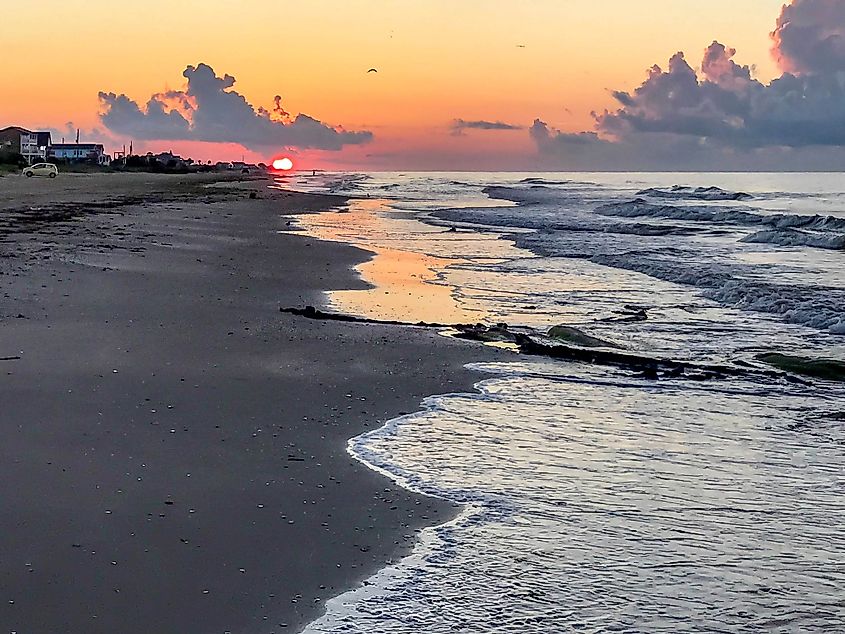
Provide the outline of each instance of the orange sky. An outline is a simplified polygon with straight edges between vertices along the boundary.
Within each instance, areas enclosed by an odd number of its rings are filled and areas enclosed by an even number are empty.
[[[590,112],[611,106],[608,89],[630,89],[639,84],[648,65],[665,62],[676,50],[685,50],[692,65],[699,64],[703,48],[715,38],[738,49],[738,61],[757,65],[757,75],[766,80],[775,74],[768,38],[782,0],[641,0],[459,0],[311,0],[302,3],[249,0],[233,3],[228,0],[145,0],[141,2],[44,1],[7,3],[3,8],[4,48],[26,53],[4,57],[0,123],[59,128],[70,121],[86,130],[97,126],[98,90],[115,91],[141,101],[166,88],[181,88],[185,65],[203,62],[238,79],[236,89],[255,105],[271,106],[274,94],[282,94],[287,111],[306,113],[328,123],[373,131],[375,142],[342,154],[310,153],[306,161],[341,164],[351,162],[383,168],[398,155],[417,157],[420,164],[446,157],[454,162],[479,160],[493,152],[531,152],[527,132],[469,132],[460,138],[449,135],[449,122],[455,118],[497,120],[528,126],[537,117],[560,129],[576,131],[591,128]],[[193,150],[210,158],[216,149],[193,146]],[[222,149],[231,159],[237,148]],[[366,74],[369,67],[378,67],[379,74]]]

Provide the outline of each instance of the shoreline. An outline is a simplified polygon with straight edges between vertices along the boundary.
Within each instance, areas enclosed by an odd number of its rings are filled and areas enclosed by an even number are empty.
[[[411,494],[345,453],[349,438],[413,410],[430,394],[470,390],[479,377],[463,363],[497,357],[495,351],[415,329],[353,324],[305,324],[277,312],[280,304],[323,304],[324,290],[366,287],[351,269],[371,256],[346,244],[323,242],[291,230],[282,214],[324,209],[341,198],[267,190],[267,181],[248,181],[191,203],[191,193],[123,206],[119,214],[102,212],[33,228],[0,238],[17,249],[0,268],[4,304],[0,314],[0,357],[10,350],[22,359],[3,362],[2,399],[11,404],[0,419],[6,443],[0,477],[19,486],[7,494],[8,517],[0,523],[0,587],[9,589],[0,609],[0,624],[11,631],[232,632],[298,631],[322,614],[326,600],[356,587],[359,582],[412,551],[418,531],[457,511],[451,505]],[[90,193],[87,186],[61,196],[65,204]],[[125,184],[110,182],[99,194],[108,197]],[[20,197],[31,205],[39,196]]]

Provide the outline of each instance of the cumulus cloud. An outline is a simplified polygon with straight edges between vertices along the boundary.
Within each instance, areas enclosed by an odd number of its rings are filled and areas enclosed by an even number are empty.
[[[841,0],[794,0],[789,4],[784,6],[777,22],[776,28],[772,34],[774,42],[773,52],[783,71],[795,73],[809,73],[845,71],[845,3]]]
[[[281,97],[275,96],[273,109],[256,108],[233,88],[237,80],[231,75],[218,76],[209,65],[187,66],[183,74],[187,82],[185,90],[160,93],[151,96],[143,106],[125,95],[108,92],[99,93],[101,107],[100,120],[111,132],[143,140],[184,140],[229,143],[237,143],[254,150],[283,147],[339,150],[346,146],[369,142],[373,135],[368,131],[347,131],[339,126],[331,126],[305,114],[293,117],[282,107]]]
[[[466,120],[458,118],[452,121],[450,128],[454,134],[461,134],[466,130],[501,131],[522,130],[523,126],[511,124],[500,121],[472,120]]]
[[[625,138],[637,133],[666,133],[698,137],[735,147],[845,145],[845,78],[837,74],[784,75],[768,84],[752,79],[749,66],[740,66],[732,60],[736,51],[714,41],[705,51],[700,75],[689,65],[682,52],[671,57],[666,71],[657,66],[650,69],[647,79],[632,93],[617,93],[620,109],[596,115],[597,131],[613,138]]]
[[[657,65],[650,68],[643,83],[634,90],[611,92],[619,107],[594,114],[595,128],[591,132],[574,135],[555,131],[535,123],[530,133],[541,154],[571,156],[576,149],[609,158],[624,162],[639,155],[640,164],[650,163],[659,168],[697,165],[751,167],[758,165],[764,152],[781,160],[807,160],[809,148],[831,148],[837,151],[821,153],[828,159],[845,149],[845,49],[842,38],[845,31],[845,2],[841,0],[795,0],[784,7],[773,35],[775,55],[787,72],[767,84],[755,79],[750,67],[735,62],[736,50],[715,41],[705,50],[699,71],[693,68],[681,51],[671,57],[665,69]]]

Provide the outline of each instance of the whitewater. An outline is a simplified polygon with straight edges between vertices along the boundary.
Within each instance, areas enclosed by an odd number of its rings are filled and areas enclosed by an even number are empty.
[[[354,243],[376,253],[360,274],[375,283],[373,290],[334,293],[327,299],[338,311],[410,321],[433,309],[487,323],[504,322],[540,337],[559,324],[584,334],[581,344],[643,358],[732,368],[736,373],[704,381],[684,375],[656,377],[626,368],[516,354],[511,362],[475,365],[479,378],[475,393],[433,395],[415,412],[350,441],[350,454],[408,488],[461,503],[464,511],[447,524],[425,531],[414,553],[328,603],[325,616],[309,626],[308,632],[825,632],[845,630],[845,521],[845,382],[845,182],[836,174],[388,174],[304,176],[287,185],[354,196],[347,212],[303,217],[302,227],[314,236]],[[428,272],[417,302],[388,303],[374,273],[399,253],[418,258]]]

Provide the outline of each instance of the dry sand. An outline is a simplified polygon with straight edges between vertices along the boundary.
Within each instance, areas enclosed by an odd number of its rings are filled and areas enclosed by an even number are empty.
[[[349,268],[367,258],[365,251],[284,233],[288,222],[279,212],[324,209],[342,199],[268,191],[261,180],[207,189],[212,176],[64,175],[54,181],[0,178],[0,359],[0,401],[0,631],[24,634],[86,633],[191,634],[295,631],[319,614],[323,602],[408,551],[419,528],[447,519],[455,510],[443,502],[407,493],[348,456],[346,440],[416,406],[425,395],[467,389],[479,378],[461,367],[466,361],[496,357],[498,353],[418,329],[309,321],[279,313],[278,307],[320,303],[323,289],[361,287]]]

